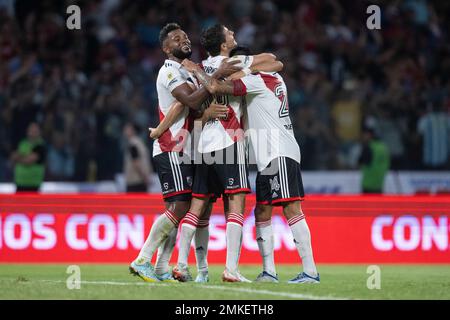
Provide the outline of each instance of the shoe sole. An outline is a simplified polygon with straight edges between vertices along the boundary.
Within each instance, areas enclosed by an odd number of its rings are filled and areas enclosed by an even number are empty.
[[[296,282],[292,282],[288,281],[288,284],[320,284],[320,282],[318,281],[308,281]]]
[[[179,281],[175,279],[162,279],[159,281],[163,282],[168,283],[179,283]]]
[[[222,281],[225,282],[233,283],[237,282],[241,282],[240,280],[231,278],[224,278],[223,276]]]
[[[261,280],[254,280],[254,282],[259,283],[279,283],[279,281],[277,280],[268,279],[265,279]]]
[[[140,274],[140,273],[130,266],[129,269],[130,274],[134,275],[132,276],[137,276],[139,277],[146,282],[162,282],[159,280],[155,279],[146,277]]]
[[[172,274],[173,278],[179,282],[190,282],[194,280],[191,279],[186,279],[183,274],[178,272],[174,270],[173,269]]]

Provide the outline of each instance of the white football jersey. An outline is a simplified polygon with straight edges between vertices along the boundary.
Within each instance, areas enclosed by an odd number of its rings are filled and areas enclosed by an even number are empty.
[[[214,119],[206,123],[199,138],[198,150],[201,154],[223,149],[231,145],[235,142],[241,140],[236,134],[243,129],[241,122],[243,114],[242,107],[245,103],[245,98],[243,95],[239,96],[227,95],[214,95],[215,103],[216,103],[228,106],[229,110],[227,119]],[[219,67],[223,59],[228,57],[218,55],[220,56],[210,57],[202,62],[202,66],[206,73],[209,75],[213,74]],[[253,56],[237,56],[232,59],[239,59],[241,62],[237,65],[244,68],[249,68],[253,61]]]
[[[249,128],[246,132],[250,143],[250,148],[254,154],[258,170],[261,171],[268,166],[271,161],[276,158],[281,156],[288,157],[300,163],[301,156],[299,146],[294,136],[291,120],[289,114],[287,88],[281,76],[277,73],[261,73],[247,75],[241,79],[245,87],[247,107],[246,128]]]
[[[193,83],[193,76],[183,68],[180,63],[167,59],[164,64],[160,69],[157,79],[157,90],[160,121],[162,121],[169,111],[171,106],[176,100],[172,93],[173,90],[184,83]],[[167,131],[162,134],[160,138],[154,141],[153,150],[153,156],[166,152],[178,152],[182,151],[190,156],[191,152],[190,134],[187,134],[192,130],[193,122],[193,118],[188,107],[185,108],[181,116]]]

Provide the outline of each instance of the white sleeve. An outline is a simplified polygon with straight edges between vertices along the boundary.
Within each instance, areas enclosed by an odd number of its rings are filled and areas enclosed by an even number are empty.
[[[171,93],[174,89],[183,84],[186,83],[186,79],[182,76],[180,72],[177,68],[170,66],[168,67],[167,67],[164,74],[162,78],[163,85],[167,88],[168,88]]]
[[[265,85],[262,79],[257,75],[250,74],[240,79],[242,80],[246,90],[247,95],[248,94],[257,94],[265,91]]]
[[[240,61],[239,63],[235,65],[236,67],[245,68],[250,68],[253,62],[253,56],[239,55],[238,55],[230,58],[229,61],[237,60]]]

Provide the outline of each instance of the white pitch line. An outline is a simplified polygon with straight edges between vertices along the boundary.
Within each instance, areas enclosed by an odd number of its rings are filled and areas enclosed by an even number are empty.
[[[274,291],[256,289],[242,288],[235,288],[222,286],[208,285],[201,285],[201,287],[210,289],[219,290],[226,290],[236,292],[241,292],[257,294],[273,295],[274,296],[291,298],[296,299],[319,300],[349,300],[349,298],[336,297],[332,296],[319,296],[307,294],[291,293],[290,292]],[[81,281],[80,284],[106,285],[121,286],[152,286],[156,287],[161,286],[167,287],[175,285],[173,284],[158,283],[138,282],[125,282],[103,281]],[[41,282],[56,283],[66,283],[66,281],[58,280],[32,280],[27,283],[35,281]]]
[[[291,293],[289,292],[273,291],[256,289],[242,288],[232,288],[221,286],[203,285],[203,287],[211,289],[216,289],[233,291],[240,292],[252,293],[279,296],[298,299],[319,300],[350,300],[347,298],[336,297],[328,296],[318,296],[306,294]]]

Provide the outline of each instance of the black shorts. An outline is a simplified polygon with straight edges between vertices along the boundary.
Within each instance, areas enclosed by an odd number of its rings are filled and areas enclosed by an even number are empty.
[[[248,193],[251,191],[248,177],[248,169],[246,161],[245,150],[243,143],[238,142],[224,149],[216,151],[210,153],[202,154],[204,163],[196,165],[194,181],[192,192],[192,196],[200,198],[220,194],[232,194],[241,192]]]
[[[271,161],[271,162],[262,172],[258,172],[256,180],[256,196],[258,204],[273,205],[280,205],[284,202],[290,202],[304,199],[304,190],[300,168],[300,164],[291,158],[285,157],[278,157]]]
[[[162,193],[164,200],[169,202],[178,201],[190,201],[191,199],[193,176],[193,166],[190,159],[187,156],[177,152],[165,152],[153,157],[156,171],[157,171],[161,185]]]

